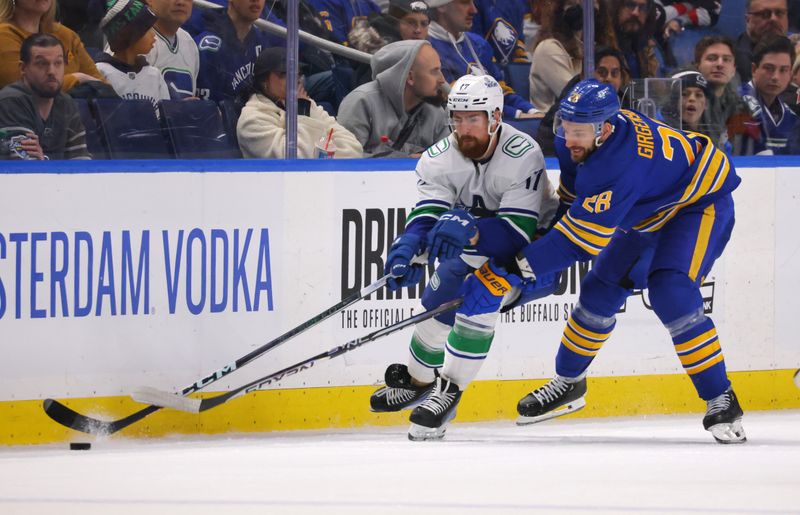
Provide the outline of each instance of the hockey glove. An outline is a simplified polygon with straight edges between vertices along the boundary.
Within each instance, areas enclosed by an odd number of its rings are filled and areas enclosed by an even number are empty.
[[[423,269],[422,265],[412,265],[411,262],[416,255],[420,254],[423,248],[420,235],[406,233],[398,237],[391,246],[386,260],[385,273],[392,275],[387,281],[387,287],[392,291],[396,290],[402,287],[411,286],[418,283],[422,277]]]
[[[489,261],[467,278],[462,287],[463,302],[458,311],[462,315],[471,316],[499,312],[504,296],[511,292],[512,288],[520,286],[523,282],[518,276],[508,273],[491,261]]]
[[[427,244],[429,251],[429,264],[433,264],[435,259],[442,261],[457,257],[462,253],[463,249],[477,233],[476,219],[464,209],[455,209],[442,214],[427,236]]]
[[[506,312],[516,307],[537,299],[547,296],[555,292],[559,282],[561,272],[551,272],[535,279],[528,279],[524,280],[518,289],[519,294],[512,300],[502,307],[502,312]]]

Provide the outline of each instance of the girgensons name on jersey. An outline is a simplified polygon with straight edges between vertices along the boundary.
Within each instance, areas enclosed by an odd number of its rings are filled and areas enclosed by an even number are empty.
[[[268,228],[216,229],[189,228],[185,229],[124,230],[106,231],[0,232],[0,320],[81,317],[162,315],[260,311],[273,310],[273,294],[269,234]]]

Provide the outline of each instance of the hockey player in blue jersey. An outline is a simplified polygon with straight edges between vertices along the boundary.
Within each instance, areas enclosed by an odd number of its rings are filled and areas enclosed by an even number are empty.
[[[391,275],[387,286],[392,289],[414,285],[422,278],[423,267],[412,263],[414,256],[426,252],[431,262],[438,259],[438,265],[422,296],[422,305],[428,310],[459,297],[463,285],[478,281],[495,293],[510,292],[512,286],[523,286],[517,276],[506,280],[502,271],[492,272],[485,263],[491,258],[500,263],[515,263],[515,254],[530,242],[540,225],[546,226],[554,215],[558,200],[544,169],[544,160],[536,141],[503,122],[500,114],[503,104],[502,88],[492,77],[467,75],[457,80],[448,96],[448,112],[454,132],[428,149],[419,160],[416,170],[419,201],[409,215],[404,233],[392,244],[386,260],[386,273]],[[371,411],[382,412],[413,408],[409,438],[413,440],[437,439],[443,437],[447,423],[454,417],[462,393],[477,374],[490,348],[500,310],[499,302],[490,310],[474,315],[448,312],[416,325],[410,345],[407,364],[391,364],[385,372],[386,384],[370,397]],[[546,278],[542,274],[539,283],[515,289],[516,298],[509,297],[509,306],[549,294],[555,289],[555,273]],[[464,300],[463,310],[473,310],[485,300],[479,295]]]
[[[715,324],[704,313],[700,284],[724,249],[734,225],[734,208],[731,193],[741,182],[728,158],[704,135],[679,131],[631,110],[621,110],[614,88],[590,78],[577,84],[559,105],[560,126],[556,146],[561,172],[559,194],[566,211],[550,232],[526,247],[517,258],[521,272],[528,279],[562,269],[576,261],[594,260],[594,265],[581,284],[580,298],[567,323],[556,359],[556,377],[518,402],[519,424],[534,423],[575,411],[585,406],[586,370],[614,329],[616,314],[632,290],[648,288],[653,310],[669,332],[679,359],[708,408],[702,424],[721,443],[745,442],[745,434],[741,425],[742,411],[728,379]]]

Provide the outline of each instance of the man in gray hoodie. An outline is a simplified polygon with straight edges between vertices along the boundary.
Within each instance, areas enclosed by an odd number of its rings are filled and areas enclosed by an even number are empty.
[[[373,80],[357,88],[345,97],[339,108],[338,122],[355,135],[363,147],[365,156],[378,157],[417,157],[430,146],[447,136],[451,132],[442,103],[441,89],[445,83],[438,54],[426,40],[408,40],[388,44],[375,53],[371,63]]]

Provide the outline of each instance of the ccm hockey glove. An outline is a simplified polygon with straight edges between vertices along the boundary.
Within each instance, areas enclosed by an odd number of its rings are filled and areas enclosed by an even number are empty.
[[[457,257],[462,253],[463,249],[477,233],[477,226],[475,218],[464,209],[453,209],[441,215],[439,219],[427,235],[427,246],[429,250],[429,264],[433,264],[435,259],[442,261]]]
[[[467,316],[472,316],[499,312],[504,296],[511,292],[512,288],[520,286],[523,282],[518,276],[508,273],[491,261],[489,261],[467,278],[462,287],[463,302],[458,312]]]
[[[424,268],[420,265],[411,265],[412,259],[422,252],[421,237],[415,234],[406,233],[401,235],[395,240],[390,248],[387,258],[385,268],[385,274],[390,274],[391,276],[387,281],[387,287],[392,291],[396,290],[402,287],[411,286],[418,283],[422,277]]]

